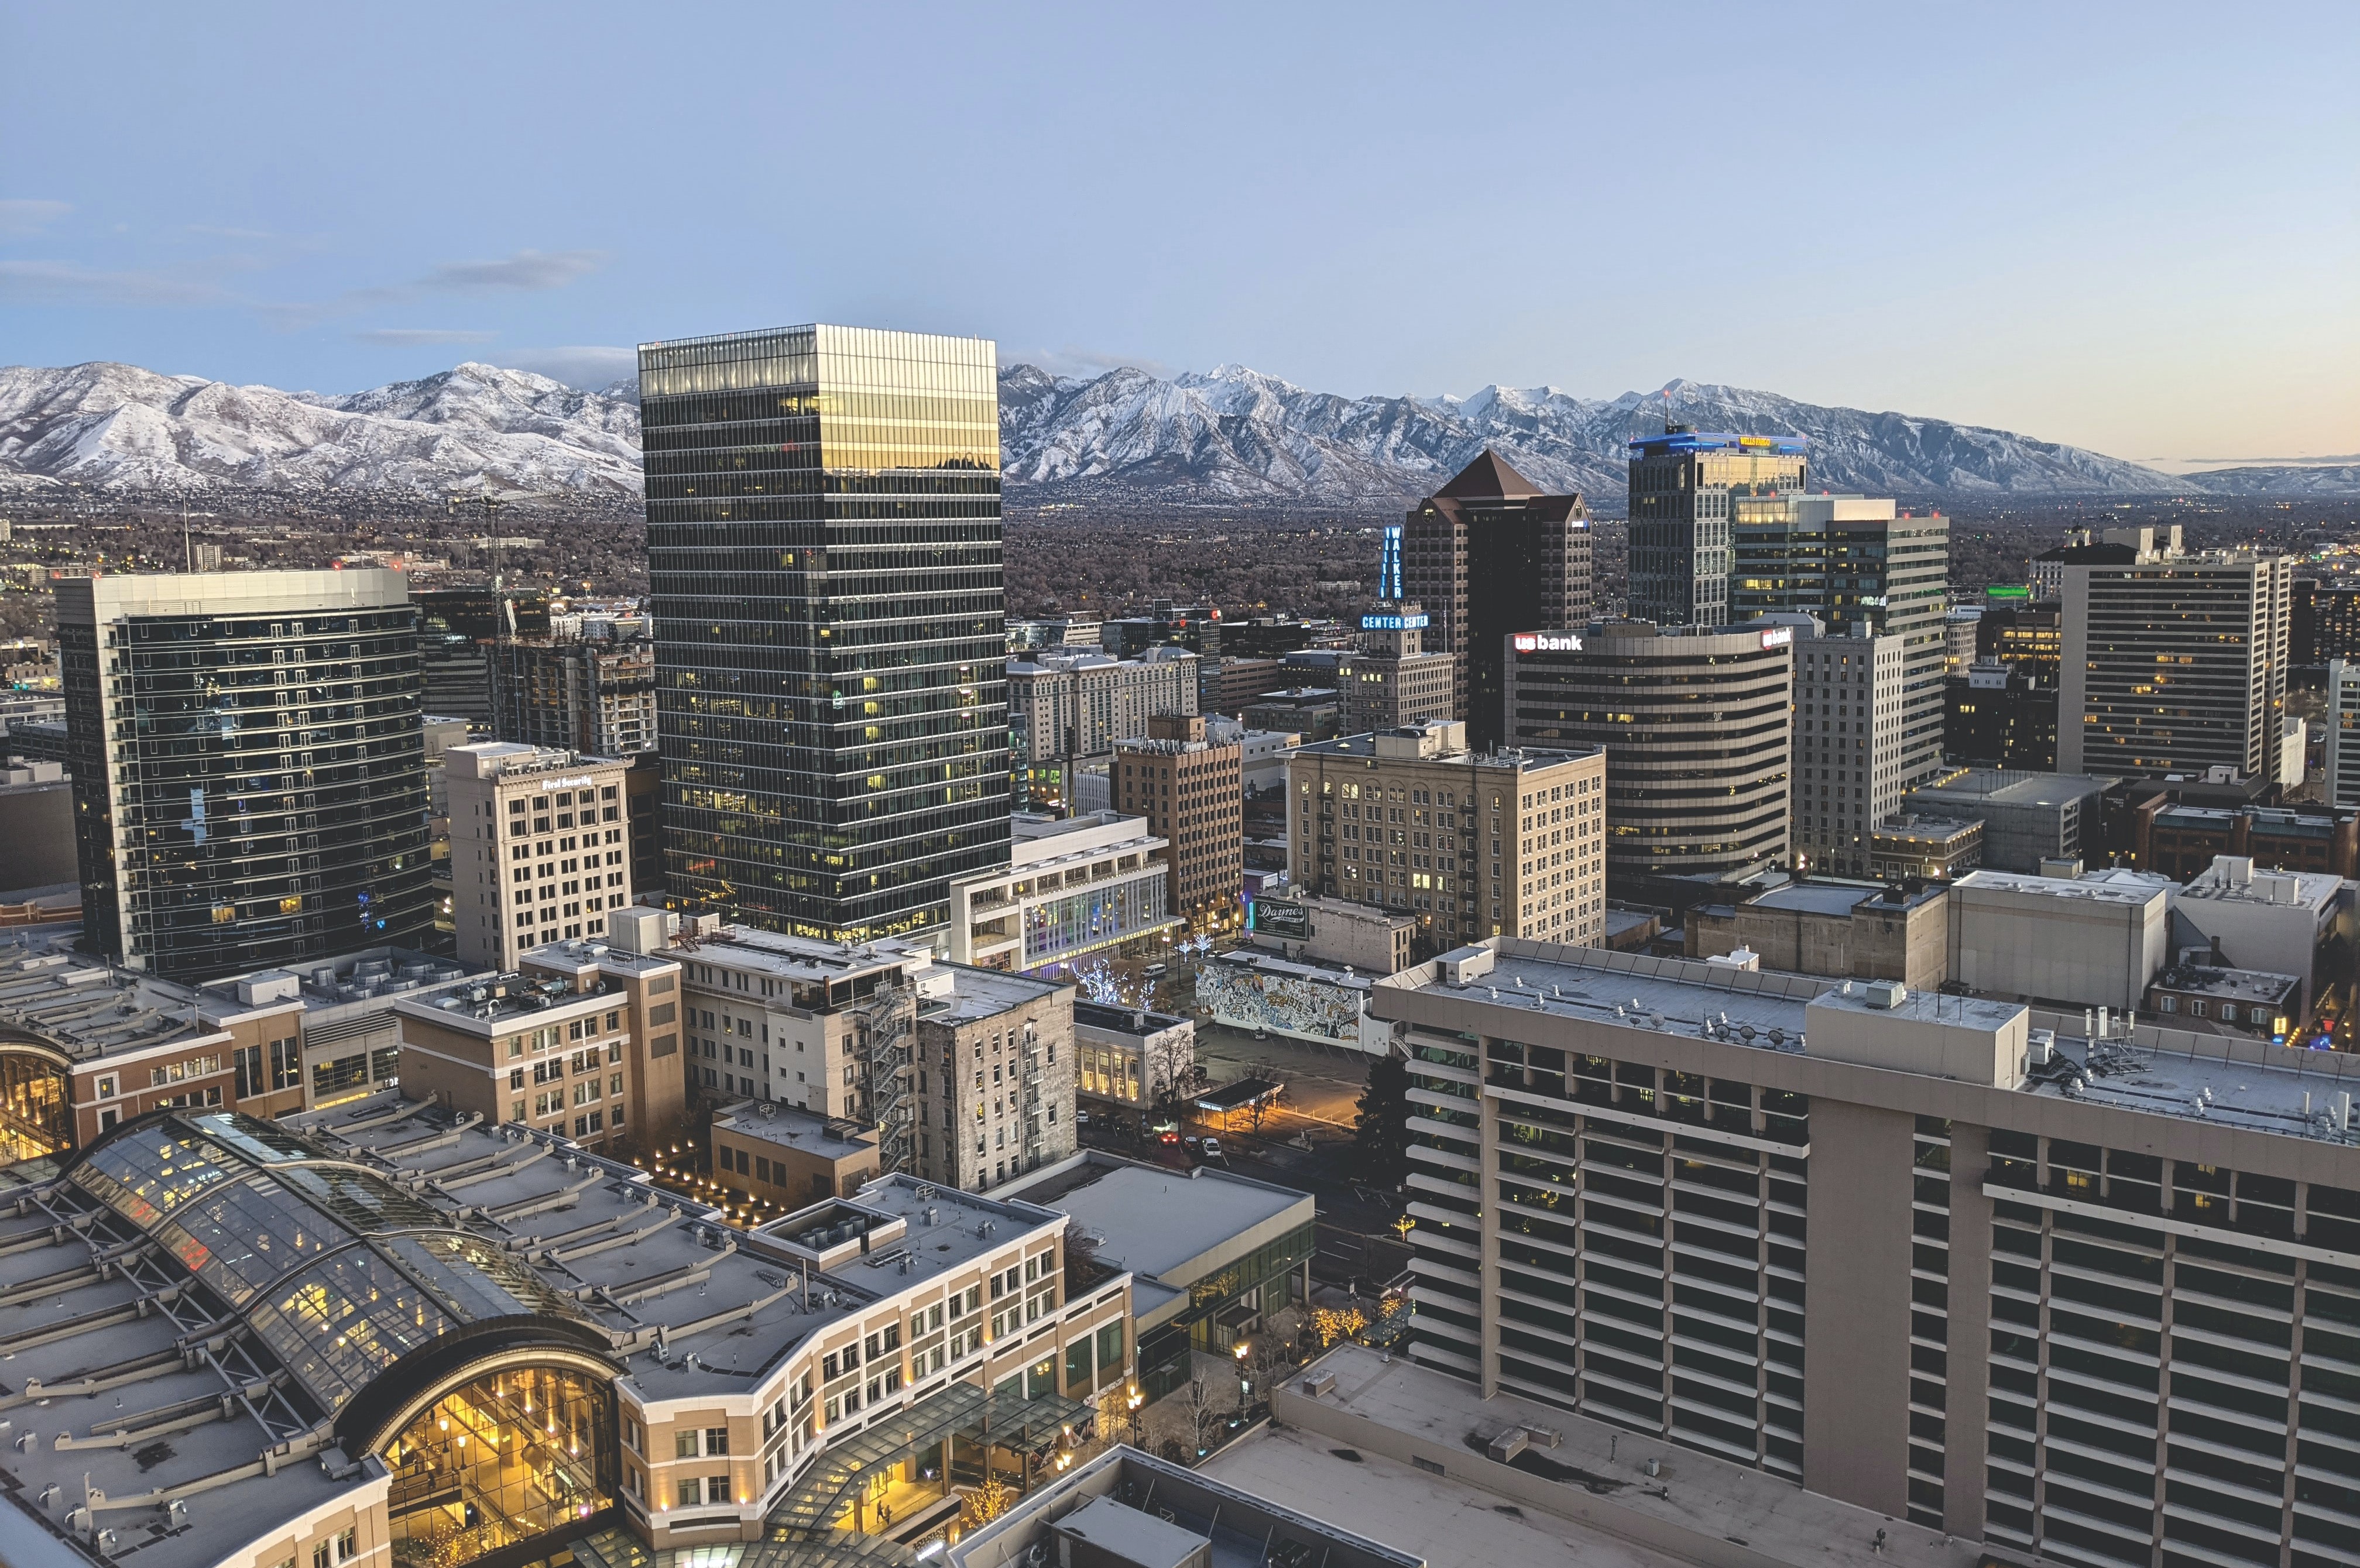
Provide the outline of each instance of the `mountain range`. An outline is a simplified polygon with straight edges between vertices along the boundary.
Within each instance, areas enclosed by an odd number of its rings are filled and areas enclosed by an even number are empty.
[[[1307,390],[1239,365],[1164,378],[1127,367],[1084,379],[1016,364],[1000,373],[1003,471],[1011,491],[1034,500],[1104,498],[1187,505],[1262,501],[1355,507],[1425,495],[1489,446],[1539,485],[1585,493],[1612,511],[1622,490],[1624,444],[1672,419],[1699,429],[1808,437],[1814,485],[1893,495],[2213,494],[2309,495],[2360,494],[2360,467],[2251,467],[2180,477],[2075,447],[1936,419],[1809,404],[1766,392],[1677,379],[1655,391],[1590,400],[1554,387],[1487,387],[1468,397],[1349,397]],[[586,392],[536,375],[469,362],[433,376],[344,395],[286,392],[99,362],[60,368],[0,367],[0,487],[77,485],[112,491],[382,490],[426,494],[483,488],[623,499],[639,493],[639,410],[632,383]]]

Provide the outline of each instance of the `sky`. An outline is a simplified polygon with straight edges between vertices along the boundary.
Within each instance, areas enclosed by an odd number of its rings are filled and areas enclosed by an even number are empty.
[[[629,373],[637,342],[818,320],[993,337],[1001,358],[1080,375],[1123,364],[1167,374],[1233,363],[1343,395],[1470,393],[1491,382],[1608,397],[1685,377],[2015,430],[2136,460],[2178,462],[2360,454],[2360,6],[2328,5],[834,5],[71,4],[0,0],[0,364],[124,360],[167,373],[341,392],[484,359],[595,386]]]

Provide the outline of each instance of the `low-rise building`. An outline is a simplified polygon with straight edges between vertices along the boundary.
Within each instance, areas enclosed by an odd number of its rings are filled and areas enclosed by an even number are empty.
[[[684,1100],[678,1026],[680,964],[667,955],[578,942],[528,952],[520,970],[430,1001],[404,999],[394,1005],[400,1022],[399,1061],[404,1094],[493,1124],[519,1123],[614,1155],[662,1147],[680,1138]],[[641,911],[650,926],[661,926],[661,911]],[[650,931],[648,946],[661,947],[660,936]]]
[[[2302,982],[2300,976],[2219,966],[2193,957],[2161,970],[2147,988],[2144,1010],[2152,1024],[2197,1033],[2214,1032],[2286,1043],[2301,1022]]]
[[[1168,841],[1149,832],[1144,819],[1110,811],[1065,819],[1022,811],[1012,816],[1011,864],[1005,868],[967,875],[951,883],[950,960],[1004,970],[1032,971],[1067,964],[1084,955],[1158,933],[1184,923],[1170,909],[1168,872],[1161,855]]]
[[[851,1197],[880,1173],[877,1134],[857,1123],[818,1116],[792,1105],[768,1100],[743,1103],[716,1115],[711,1124],[713,1171],[719,1184],[747,1204],[760,1210],[795,1210],[832,1197]]]
[[[1743,951],[1755,955],[1762,968],[1800,975],[1899,981],[1912,988],[1935,989],[1945,980],[1949,941],[1948,888],[1939,884],[1899,885],[1880,888],[1817,880],[1778,887],[1733,905],[1704,904],[1688,910],[1682,926],[1685,956],[1717,959]]]
[[[1150,1399],[1159,1398],[1187,1382],[1191,1351],[1225,1357],[1240,1339],[1260,1331],[1268,1313],[1309,1298],[1309,1262],[1315,1247],[1316,1204],[1312,1195],[1205,1165],[1182,1172],[1091,1150],[1040,1171],[1025,1182],[993,1194],[1067,1214],[1096,1259],[1131,1275],[1139,1384]]]
[[[2360,874],[2360,811],[2313,805],[2268,806],[2258,803],[2186,799],[2166,780],[2159,788],[2141,780],[2126,789],[2114,815],[2124,859],[2138,868],[2182,881],[2201,875],[2220,856],[2251,859],[2259,869],[2351,877]]]
[[[2037,876],[2044,860],[2081,858],[2094,864],[2103,841],[2102,805],[2108,779],[1988,768],[1965,768],[1939,776],[1904,796],[1903,811],[1924,816],[1982,822],[1983,869]]]
[[[1347,967],[1364,975],[1391,975],[1408,964],[1419,929],[1416,920],[1404,911],[1318,896],[1258,898],[1250,909],[1248,942],[1290,960]]]
[[[1196,999],[1209,1009],[1214,1021],[1229,1027],[1378,1055],[1387,1053],[1390,1032],[1371,1023],[1367,1016],[1371,975],[1286,961],[1269,954],[1239,950],[1213,955],[1198,968]]]
[[[2319,1010],[2323,993],[2333,990],[2347,1000],[2352,982],[2354,902],[2352,884],[2331,875],[2259,870],[2249,857],[2222,855],[2180,890],[2174,906],[2182,919],[2211,943],[2227,966],[2295,975],[2303,982],[2297,1009],[2298,1028]]]
[[[2130,873],[2061,878],[1983,870],[1972,873],[1950,887],[1948,978],[1977,995],[2064,1008],[2135,1009],[2169,954],[2170,884]]]
[[[1869,875],[1883,879],[1925,878],[1934,880],[1952,880],[1982,866],[1984,827],[1980,821],[1904,812],[1878,822],[1871,833]]]
[[[1196,1076],[1195,1022],[1192,1018],[1140,1008],[1124,1007],[1077,1000],[1074,1008],[1078,1095],[1083,1100],[1138,1112],[1152,1108],[1183,1091]]]

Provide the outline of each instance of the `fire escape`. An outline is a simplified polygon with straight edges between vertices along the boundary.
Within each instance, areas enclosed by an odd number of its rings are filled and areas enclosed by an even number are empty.
[[[1022,1153],[1024,1169],[1032,1169],[1041,1163],[1045,1140],[1043,1097],[1043,1073],[1042,1048],[1036,1027],[1028,1024],[1023,1030],[1018,1066],[1022,1109]]]
[[[905,986],[880,987],[863,1008],[863,1045],[868,1077],[867,1085],[869,1115],[878,1128],[880,1174],[908,1170],[912,1140],[910,1093],[914,1012],[912,991]]]

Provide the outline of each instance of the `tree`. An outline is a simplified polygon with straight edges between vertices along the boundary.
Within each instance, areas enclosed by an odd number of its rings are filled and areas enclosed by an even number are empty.
[[[1354,1131],[1354,1160],[1365,1178],[1391,1188],[1399,1185],[1405,1177],[1409,1142],[1407,1122],[1413,1107],[1407,1098],[1409,1081],[1405,1060],[1388,1054],[1371,1062],[1367,1086],[1359,1101]]]

